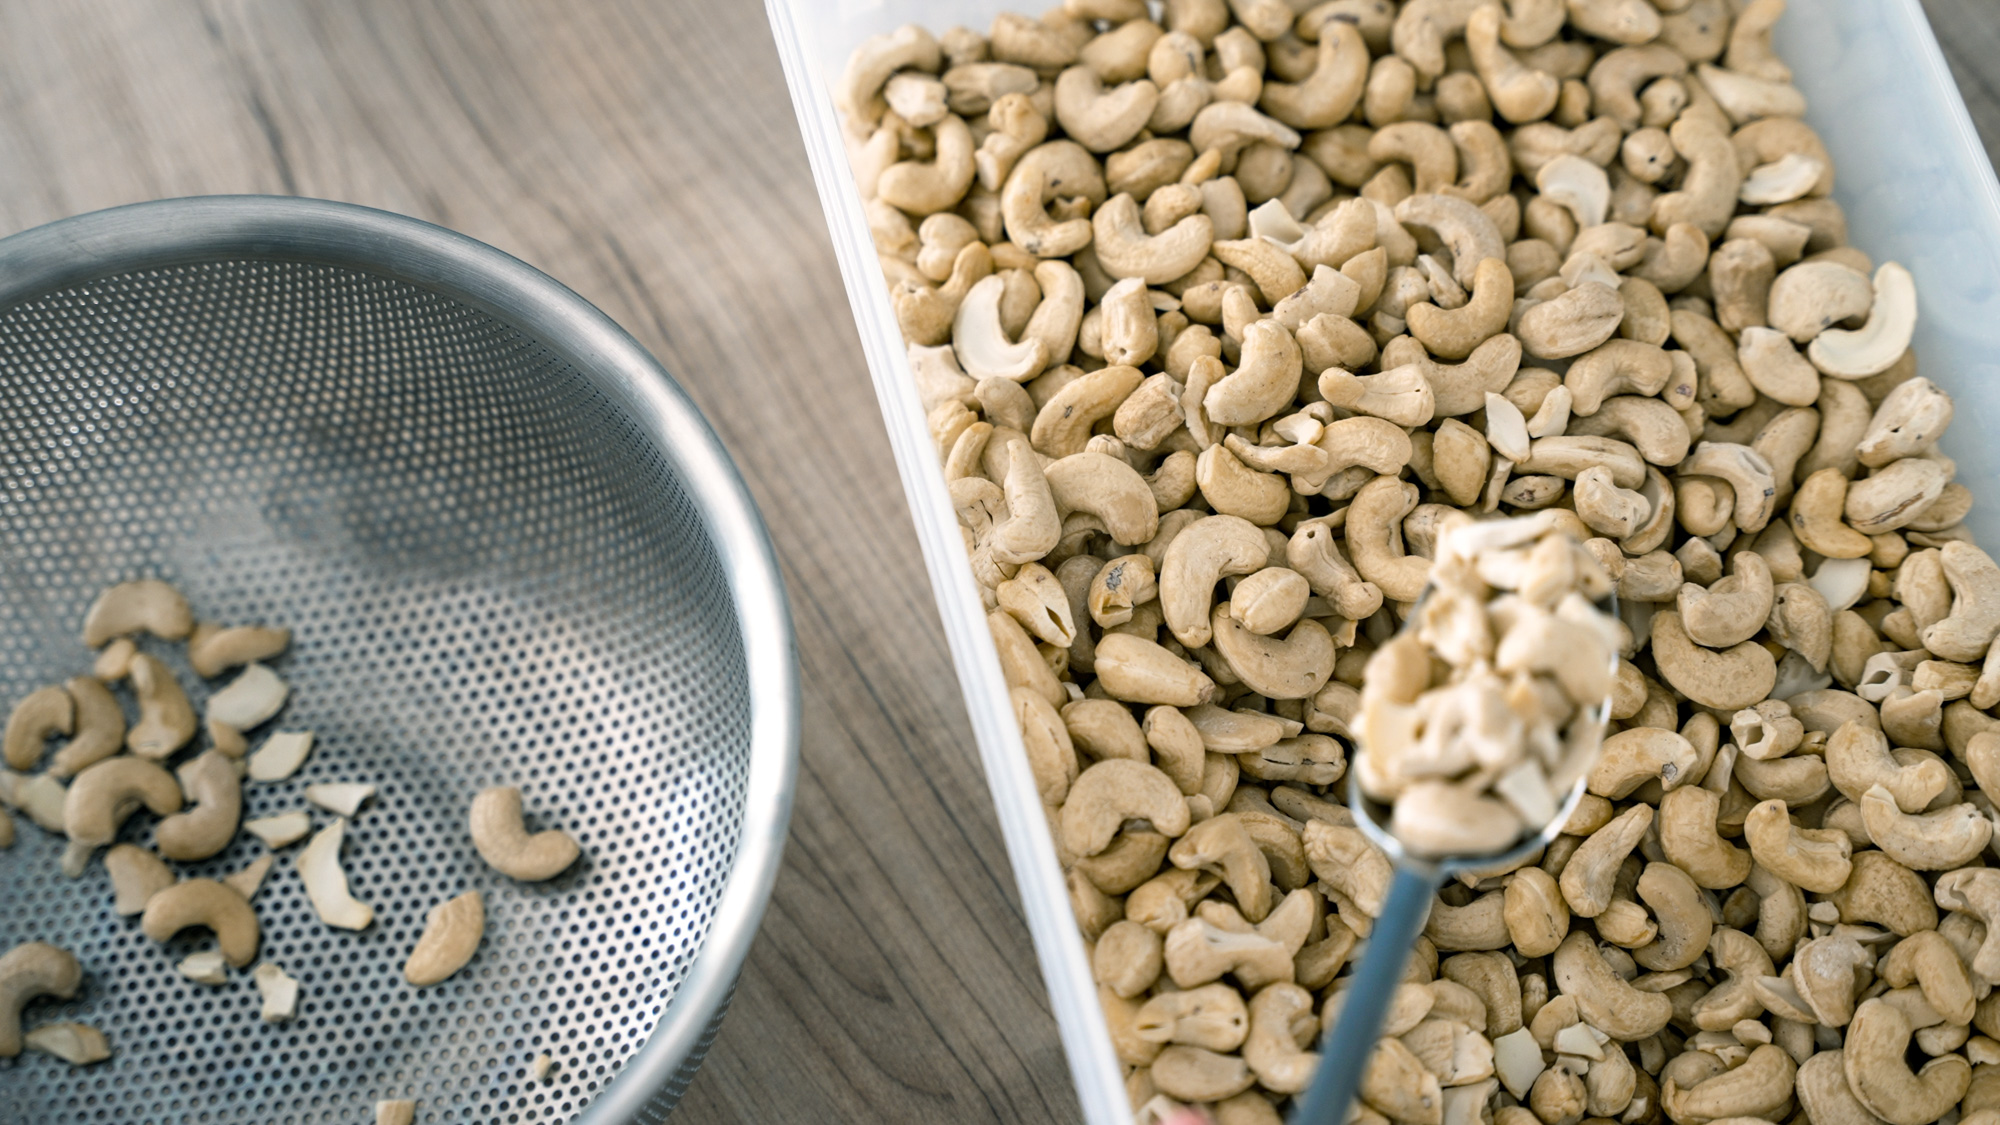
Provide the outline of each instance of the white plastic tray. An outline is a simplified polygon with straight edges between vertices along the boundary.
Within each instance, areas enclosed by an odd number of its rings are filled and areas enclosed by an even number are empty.
[[[1798,0],[1777,29],[1775,44],[1810,103],[1808,119],[1821,134],[1837,166],[1836,197],[1848,212],[1851,240],[1879,261],[1899,260],[1915,274],[1921,310],[1916,340],[1922,372],[1956,396],[1957,418],[1944,444],[1978,499],[1968,523],[1985,545],[2000,543],[2000,193],[1992,171],[1917,0]],[[1084,1113],[1091,1125],[1128,1125],[1131,1114],[1019,736],[907,361],[828,93],[851,51],[864,38],[915,21],[937,32],[958,24],[983,29],[1003,10],[1040,12],[1051,0],[766,0],[776,41],[927,565]]]

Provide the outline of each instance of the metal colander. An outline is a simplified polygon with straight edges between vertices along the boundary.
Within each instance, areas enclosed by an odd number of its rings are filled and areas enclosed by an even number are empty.
[[[95,593],[119,580],[157,575],[184,590],[202,620],[290,625],[295,644],[276,664],[294,695],[271,729],[313,730],[317,747],[293,780],[245,784],[245,818],[299,809],[310,782],[367,781],[380,793],[350,824],[344,867],[377,921],[363,933],[334,930],[317,920],[285,848],[256,899],[262,952],[303,983],[296,1021],[266,1025],[247,971],[217,989],[182,978],[173,964],[212,941],[200,930],[159,946],[115,914],[102,865],[73,882],[57,871],[62,842],[17,818],[18,846],[0,854],[0,949],[39,939],[73,950],[86,972],[76,1000],[32,1004],[27,1023],[80,1019],[110,1036],[113,1059],[80,1070],[34,1051],[0,1065],[0,1122],[301,1124],[369,1121],[378,1098],[416,1098],[418,1122],[659,1121],[672,1109],[713,1037],[774,877],[789,813],[797,740],[795,660],[776,565],[752,503],[709,428],[646,352],[578,296],[501,252],[423,223],[356,207],[286,198],[222,197],[146,204],[74,218],[0,241],[0,690],[7,701],[90,668],[78,624]],[[531,814],[576,836],[586,858],[553,882],[516,884],[479,861],[465,828],[472,794],[494,784],[520,785]],[[485,891],[489,927],[473,963],[440,987],[412,989],[400,971],[432,905],[473,888]],[[228,875],[267,851],[248,835],[184,875]],[[200,704],[208,691],[173,646],[149,640]],[[154,819],[141,813],[121,838],[148,846]],[[530,1063],[546,1052],[556,1069],[537,1082]]]

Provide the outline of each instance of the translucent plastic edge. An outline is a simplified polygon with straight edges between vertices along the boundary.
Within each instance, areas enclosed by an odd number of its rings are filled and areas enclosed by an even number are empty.
[[[1850,241],[1879,262],[1897,260],[1912,272],[1920,306],[1914,341],[1921,373],[1955,395],[1957,420],[1939,445],[1959,462],[1958,480],[1977,484],[1965,526],[1982,546],[2000,542],[2000,495],[1989,495],[2000,482],[2000,449],[1991,438],[2000,428],[2000,217],[2000,184],[1919,0],[1820,0],[1809,7],[1796,4],[1774,29],[1774,48],[1795,71],[1794,84],[1808,97],[1806,119],[1823,138],[1837,171],[1833,196],[1850,218]],[[1956,207],[1957,222],[1905,219]]]
[[[767,9],[829,229],[924,557],[1030,930],[1086,1120],[1096,1125],[1129,1125],[1132,1112],[1124,1093],[1122,1068],[1115,1055],[1010,702],[1009,693],[986,624],[983,603],[973,581],[897,323],[841,140],[840,128],[829,94],[817,83],[784,0],[767,0]]]

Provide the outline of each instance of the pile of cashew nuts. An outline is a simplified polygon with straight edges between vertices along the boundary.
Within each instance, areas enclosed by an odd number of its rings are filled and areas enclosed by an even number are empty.
[[[144,936],[164,944],[190,928],[212,932],[216,946],[186,956],[173,969],[200,985],[221,986],[256,960],[263,933],[252,903],[281,850],[310,836],[294,863],[315,914],[328,926],[357,931],[370,927],[376,912],[351,894],[340,856],[346,828],[377,791],[372,783],[324,782],[303,786],[304,801],[336,816],[315,833],[309,808],[243,822],[243,783],[284,783],[303,767],[314,746],[311,731],[273,731],[252,752],[247,735],[274,719],[289,700],[290,687],[266,663],[291,647],[290,629],[257,625],[228,627],[197,620],[184,595],[162,580],[144,579],[112,586],[90,608],[81,631],[84,644],[99,651],[91,672],[32,692],[12,708],[0,747],[0,850],[15,844],[14,808],[42,831],[68,838],[62,871],[74,880],[87,875],[100,848],[115,915],[137,917]],[[45,1023],[23,1032],[23,1010],[39,997],[74,998],[83,982],[83,967],[72,953],[44,942],[27,942],[0,956],[0,1059],[34,1048],[80,1066],[110,1058],[109,1041],[100,1029],[74,1022]],[[468,833],[485,863],[517,881],[546,881],[571,866],[581,851],[561,830],[526,831],[518,788],[484,789],[472,801]],[[483,897],[474,889],[433,907],[403,970],[407,983],[420,988],[445,981],[471,961],[486,931]],[[270,850],[242,870],[222,878],[184,877],[166,862],[197,863],[222,853],[241,830],[257,836]],[[295,1019],[301,983],[267,960],[251,971],[265,1022]],[[186,665],[201,681],[236,675],[206,696],[201,720],[173,668],[143,637],[181,647]],[[152,848],[119,840],[141,807],[154,815]],[[139,713],[131,722],[114,691],[120,682],[129,686]],[[205,733],[207,746],[170,773],[170,763],[196,742]],[[49,755],[48,740],[66,739]]]
[[[1611,595],[1615,583],[1547,509],[1528,517],[1476,523],[1459,511],[1448,514],[1440,532],[1428,590],[1405,629],[1375,649],[1366,667],[1354,732],[1366,752],[1355,757],[1354,772],[1366,797],[1393,807],[1388,828],[1407,852],[1428,857],[1497,855],[1554,822],[1565,798],[1598,758],[1607,699],[1613,686],[1621,626],[1593,603]]]
[[[1849,244],[1829,157],[1768,38],[1785,0],[1071,0],[1040,17],[1003,13],[987,29],[906,27],[863,44],[834,88],[877,248],[1134,1106],[1143,1121],[1195,1104],[1225,1125],[1267,1125],[1307,1082],[1391,873],[1339,800],[1360,703],[1434,572],[1440,530],[1457,513],[1536,514],[1582,542],[1620,598],[1608,737],[1563,835],[1518,868],[1462,880],[1439,895],[1362,1091],[1361,1119],[1440,1125],[1796,1121],[1825,1125],[2000,1121],[2000,877],[1990,848],[2000,774],[2000,570],[1960,526],[1971,497],[1935,444],[1952,416],[1951,399],[1916,370],[1912,276]]]

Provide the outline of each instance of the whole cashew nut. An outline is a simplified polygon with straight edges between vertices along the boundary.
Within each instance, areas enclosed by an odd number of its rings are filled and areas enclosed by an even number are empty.
[[[516,787],[493,787],[482,790],[473,798],[468,825],[477,852],[490,867],[520,881],[537,882],[552,878],[576,862],[582,850],[573,838],[556,828],[529,835],[523,824],[522,793]]]

